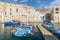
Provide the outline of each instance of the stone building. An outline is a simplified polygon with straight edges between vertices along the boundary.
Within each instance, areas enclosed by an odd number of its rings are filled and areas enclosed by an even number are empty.
[[[59,23],[60,21],[60,6],[54,6],[52,9],[52,16],[54,23]]]
[[[41,14],[42,15],[46,14],[47,13],[51,13],[51,9],[44,7],[42,9],[38,10]]]
[[[35,21],[35,23],[38,19],[39,23],[41,21],[41,17],[39,16],[41,16],[39,12],[34,9],[33,7],[20,4],[13,4],[4,2],[0,2],[0,20],[1,22],[5,22],[9,21],[16,20],[23,22],[30,21]]]
[[[44,7],[43,9],[39,10],[37,11],[39,11],[42,16],[43,14],[44,21],[50,21],[52,19],[51,16],[52,12],[51,14],[51,9]]]

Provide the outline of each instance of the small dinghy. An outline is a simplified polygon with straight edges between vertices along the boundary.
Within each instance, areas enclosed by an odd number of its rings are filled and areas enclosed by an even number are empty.
[[[23,26],[21,27],[16,27],[11,31],[13,35],[20,37],[25,36],[30,36],[32,30],[32,26]]]

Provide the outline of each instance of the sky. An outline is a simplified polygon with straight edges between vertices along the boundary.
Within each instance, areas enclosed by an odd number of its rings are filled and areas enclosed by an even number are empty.
[[[50,8],[54,6],[60,6],[60,0],[0,0],[0,1],[5,2],[7,2],[17,4],[24,4],[25,5],[34,7],[36,9],[42,9],[44,7]]]

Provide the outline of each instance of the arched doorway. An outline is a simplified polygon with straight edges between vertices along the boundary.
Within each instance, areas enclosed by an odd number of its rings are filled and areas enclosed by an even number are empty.
[[[47,13],[46,16],[46,21],[51,21],[51,13]]]

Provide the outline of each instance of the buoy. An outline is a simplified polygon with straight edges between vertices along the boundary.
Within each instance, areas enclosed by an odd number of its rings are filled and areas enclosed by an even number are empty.
[[[17,31],[15,30],[10,31],[13,33],[14,33]]]

